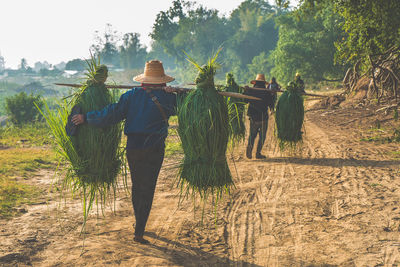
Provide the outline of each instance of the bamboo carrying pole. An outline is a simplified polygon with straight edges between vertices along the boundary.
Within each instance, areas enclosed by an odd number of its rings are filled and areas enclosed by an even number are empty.
[[[240,87],[245,90],[249,90],[266,91],[272,93],[285,92],[282,90],[272,90],[264,88],[259,88],[244,86],[246,87]],[[299,94],[307,96],[320,97],[328,97],[330,96],[316,94],[304,93],[300,92],[302,93]]]
[[[285,92],[282,90],[272,90],[265,88],[258,88],[246,86],[240,86],[241,89],[248,90],[266,91],[272,93]],[[301,95],[317,97],[330,97],[328,96],[315,94],[305,93],[300,93]],[[190,83],[187,85],[195,85],[194,83]],[[225,86],[219,85],[216,86],[219,87],[223,87]]]
[[[190,88],[172,87],[154,87],[144,86],[124,85],[106,85],[106,88],[113,89],[131,89],[136,87],[137,88],[142,88],[154,90],[164,90],[168,88],[173,90],[176,92],[187,92],[195,89]],[[218,91],[219,94],[224,96],[238,98],[242,98],[252,100],[262,100],[259,98],[242,94],[238,93],[230,92]],[[55,85],[62,86],[72,87],[77,88],[81,87],[83,85],[77,84],[59,83],[55,83]]]

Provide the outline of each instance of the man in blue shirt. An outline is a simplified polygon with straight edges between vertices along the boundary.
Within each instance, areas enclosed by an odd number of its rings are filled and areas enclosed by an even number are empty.
[[[170,116],[175,114],[176,108],[176,94],[172,93],[174,89],[166,87],[166,83],[173,81],[174,79],[164,73],[162,62],[153,60],[146,63],[144,73],[135,77],[134,80],[140,82],[142,87],[133,89],[123,94],[117,103],[112,104],[99,111],[92,111],[85,114],[79,114],[74,116],[72,120],[76,125],[84,123],[98,127],[104,127],[125,120],[124,132],[127,136],[127,158],[131,173],[132,187],[132,200],[135,218],[136,219],[134,240],[141,243],[149,243],[143,237],[145,228],[152,204],[157,180],[164,157],[165,145],[165,140],[168,134],[168,120]],[[163,90],[146,89],[146,86],[151,87],[163,87]]]

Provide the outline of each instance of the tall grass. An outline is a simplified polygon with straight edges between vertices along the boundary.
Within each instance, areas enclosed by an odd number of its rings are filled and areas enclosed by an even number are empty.
[[[286,89],[279,98],[277,103],[275,116],[277,137],[279,141],[279,146],[281,150],[290,149],[295,149],[298,143],[302,141],[302,129],[304,118],[304,101],[295,83],[291,82]]]
[[[124,156],[124,149],[120,148],[121,141],[122,123],[103,128],[97,128],[87,124],[80,125],[77,136],[68,136],[65,129],[71,107],[79,105],[84,113],[94,110],[99,110],[116,101],[116,94],[113,94],[106,88],[104,83],[107,78],[107,68],[92,59],[88,64],[87,80],[78,91],[75,92],[70,103],[66,102],[54,111],[50,110],[49,106],[45,104],[45,109],[42,113],[46,120],[54,136],[57,145],[57,151],[61,159],[65,162],[67,167],[62,178],[62,191],[71,190],[73,194],[79,193],[81,195],[83,204],[83,215],[84,219],[83,228],[94,203],[103,207],[110,196],[115,197],[118,183],[117,178],[121,172],[125,174],[124,184],[126,187],[126,172]]]
[[[234,144],[238,143],[244,140],[245,136],[245,129],[244,114],[245,104],[246,104],[243,100],[231,97],[228,97],[227,100],[229,119],[230,131],[230,138]],[[228,73],[226,77],[226,85],[225,90],[229,92],[239,93],[243,93],[243,92],[239,85],[236,83],[232,73]]]
[[[184,159],[179,172],[179,185],[183,196],[199,194],[201,199],[204,201],[211,195],[216,204],[224,192],[229,193],[230,189],[233,184],[231,173],[227,164],[226,155],[227,146],[229,139],[229,125],[228,110],[225,99],[217,93],[214,83],[214,76],[217,68],[216,61],[218,53],[206,65],[201,67],[189,58],[189,59],[197,68],[199,72],[196,81],[196,89],[186,95],[178,99],[178,107],[177,112],[179,125],[178,132],[181,140],[184,153]]]

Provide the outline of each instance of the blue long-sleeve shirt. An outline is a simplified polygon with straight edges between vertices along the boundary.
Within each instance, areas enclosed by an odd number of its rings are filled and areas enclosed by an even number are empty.
[[[125,119],[124,133],[128,136],[127,149],[136,149],[163,146],[168,133],[168,125],[164,120],[159,109],[146,91],[141,88],[134,88],[123,94],[117,103],[111,104],[101,110],[88,112],[86,115],[86,121],[93,126],[101,127],[105,127],[119,122]],[[167,118],[175,114],[176,108],[176,95],[172,93],[167,93],[162,90],[155,90],[151,92],[157,98],[164,110]]]

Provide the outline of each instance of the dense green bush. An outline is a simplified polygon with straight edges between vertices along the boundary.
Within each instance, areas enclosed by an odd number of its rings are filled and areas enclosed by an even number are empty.
[[[40,114],[38,110],[35,105],[36,104],[40,109],[44,105],[40,95],[33,96],[32,94],[28,95],[24,92],[20,93],[10,97],[6,98],[5,109],[6,107],[6,113],[14,124],[19,125],[30,122],[36,121],[40,119]]]

